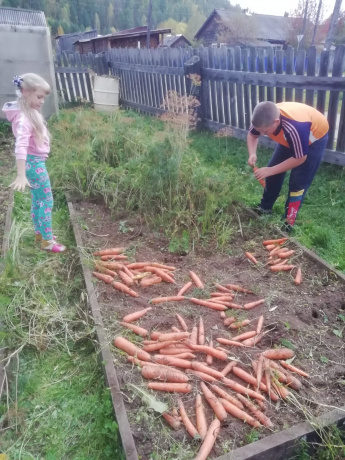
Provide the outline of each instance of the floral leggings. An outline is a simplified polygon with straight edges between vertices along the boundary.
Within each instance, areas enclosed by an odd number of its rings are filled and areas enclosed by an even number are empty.
[[[31,215],[36,235],[37,234],[41,234],[44,240],[49,240],[53,239],[52,228],[51,214],[53,206],[53,198],[49,176],[45,164],[45,160],[35,155],[27,155],[26,166],[26,176],[31,186],[31,195],[32,199],[31,210]]]

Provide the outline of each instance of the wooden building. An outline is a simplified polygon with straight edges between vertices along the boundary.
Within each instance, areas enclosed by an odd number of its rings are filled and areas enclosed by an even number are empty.
[[[285,48],[292,38],[296,37],[302,24],[301,23],[302,19],[298,18],[290,17],[286,14],[283,16],[278,16],[258,14],[251,14],[223,9],[215,9],[206,20],[197,33],[194,38],[202,42],[205,47],[217,43],[223,43],[230,46],[238,45],[255,46],[272,46]]]
[[[82,32],[78,32],[67,34],[59,35],[55,37],[56,41],[56,54],[60,54],[63,52],[70,53],[74,53],[74,43],[78,40],[86,40],[97,37],[97,32],[96,28],[91,30]]]
[[[90,52],[97,54],[112,48],[146,48],[147,34],[147,26],[142,26],[117,32],[112,34],[86,39],[78,40],[74,42],[75,50],[82,54],[86,54]],[[163,39],[165,34],[171,33],[171,29],[157,29],[150,31],[150,48],[157,48]]]
[[[172,48],[179,48],[179,47],[183,48],[191,46],[191,44],[188,39],[181,34],[175,35],[172,34],[168,34],[164,36],[163,40],[160,44],[159,47]]]

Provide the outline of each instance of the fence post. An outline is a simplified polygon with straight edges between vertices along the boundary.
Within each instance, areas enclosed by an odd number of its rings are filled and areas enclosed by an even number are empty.
[[[197,99],[200,104],[196,110],[197,114],[197,118],[201,121],[203,118],[202,90],[201,67],[201,62],[199,56],[195,55],[188,60],[184,62],[184,73],[186,81],[186,92],[187,96],[193,96]]]

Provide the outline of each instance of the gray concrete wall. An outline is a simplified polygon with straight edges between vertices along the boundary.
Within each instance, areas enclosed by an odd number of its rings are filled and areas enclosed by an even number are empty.
[[[49,28],[41,27],[15,26],[0,24],[0,70],[1,74],[0,83],[0,119],[5,119],[4,113],[1,110],[5,102],[16,100],[15,88],[12,82],[13,76],[29,72],[37,73],[47,80],[51,86],[52,92],[47,98],[43,107],[43,113],[46,120],[53,114],[58,112],[58,102],[56,88],[53,58]]]

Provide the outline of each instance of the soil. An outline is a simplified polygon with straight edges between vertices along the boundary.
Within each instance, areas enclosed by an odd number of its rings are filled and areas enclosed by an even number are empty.
[[[207,298],[216,290],[214,284],[237,284],[252,290],[253,294],[236,293],[234,302],[241,305],[264,297],[265,303],[251,310],[227,310],[227,316],[235,316],[239,320],[249,318],[251,323],[239,331],[244,332],[255,329],[259,316],[264,314],[264,337],[254,348],[222,347],[227,350],[229,359],[236,359],[240,367],[251,373],[251,360],[257,357],[258,353],[269,348],[283,346],[295,349],[294,364],[310,374],[310,378],[299,377],[303,385],[299,391],[289,390],[293,397],[289,402],[281,400],[275,403],[267,400],[266,414],[274,424],[273,430],[266,428],[252,430],[250,426],[231,416],[223,423],[211,457],[215,458],[235,448],[277,432],[337,407],[344,406],[345,358],[344,330],[345,322],[345,283],[333,273],[313,263],[291,239],[286,243],[287,247],[295,250],[291,263],[302,268],[303,282],[299,287],[294,282],[294,272],[272,273],[267,265],[268,252],[262,244],[262,240],[281,237],[273,231],[269,234],[261,228],[260,220],[256,220],[238,209],[241,225],[225,251],[221,252],[213,245],[205,243],[187,254],[171,253],[168,249],[169,243],[162,232],[152,231],[139,216],[120,215],[115,218],[103,203],[96,201],[75,201],[74,206],[83,241],[86,260],[93,270],[93,250],[124,245],[129,261],[159,262],[174,267],[175,284],[163,282],[145,289],[138,284],[133,287],[141,296],[134,298],[118,292],[110,285],[95,280],[96,293],[110,344],[115,336],[122,335],[141,346],[142,339],[119,324],[124,315],[148,306],[151,298],[178,294],[178,290],[190,279],[189,270],[196,272],[205,284],[205,290],[193,288],[187,293],[187,297]],[[178,396],[182,399],[191,420],[195,423],[195,394],[200,390],[198,378],[192,378],[193,391],[188,394],[170,394],[148,390],[146,381],[141,377],[140,368],[129,363],[125,354],[112,346],[114,361],[137,449],[141,459],[192,459],[201,442],[191,439],[183,427],[174,432],[157,413],[150,409],[134,387],[142,389],[172,407],[177,405]],[[151,304],[152,310],[135,323],[150,331],[171,332],[171,326],[179,327],[176,312],[185,318],[190,331],[203,318],[207,340],[219,337],[231,338],[239,333],[226,328],[219,312],[191,303],[187,298],[181,302]],[[245,251],[251,251],[260,263],[254,265],[244,255]],[[214,416],[211,407],[204,401],[208,424]],[[220,371],[224,368],[225,362],[215,359],[212,366]],[[205,356],[197,352],[197,361],[205,361]],[[229,378],[246,385],[232,373]]]

